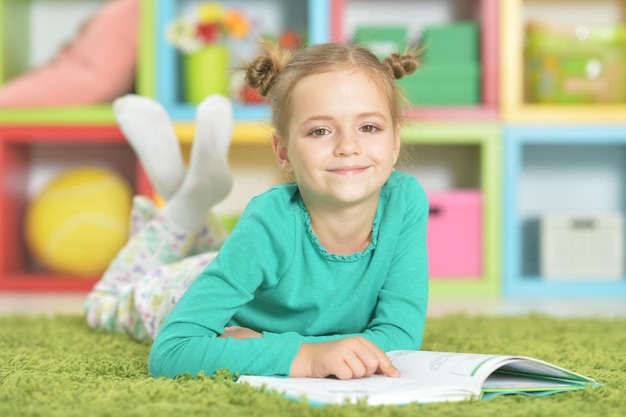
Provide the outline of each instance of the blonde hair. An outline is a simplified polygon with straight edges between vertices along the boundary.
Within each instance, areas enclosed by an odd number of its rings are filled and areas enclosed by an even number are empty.
[[[287,126],[290,116],[292,92],[298,81],[309,75],[338,70],[347,70],[362,71],[372,79],[388,99],[393,125],[403,122],[401,112],[405,99],[395,81],[415,71],[418,66],[417,53],[392,54],[381,62],[372,52],[362,46],[338,43],[317,44],[293,52],[282,49],[274,43],[266,41],[260,44],[262,50],[260,54],[243,67],[245,71],[245,81],[250,87],[258,88],[259,94],[269,99],[272,109],[272,125],[281,137],[286,138],[288,134]]]

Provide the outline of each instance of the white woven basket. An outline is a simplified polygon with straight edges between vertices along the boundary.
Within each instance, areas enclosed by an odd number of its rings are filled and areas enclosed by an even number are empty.
[[[624,279],[624,218],[623,214],[581,215],[547,214],[541,220],[541,274],[547,279],[600,279],[615,280]]]

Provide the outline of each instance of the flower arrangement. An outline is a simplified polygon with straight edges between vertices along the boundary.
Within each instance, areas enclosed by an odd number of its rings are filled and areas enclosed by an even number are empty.
[[[235,10],[227,10],[218,2],[205,2],[195,5],[190,15],[176,18],[167,28],[166,37],[170,43],[185,53],[193,53],[208,45],[223,42],[229,37],[235,39],[243,39],[249,34],[251,25],[242,12]]]

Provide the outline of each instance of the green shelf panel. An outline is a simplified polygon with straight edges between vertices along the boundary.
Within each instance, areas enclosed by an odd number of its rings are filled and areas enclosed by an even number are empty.
[[[0,125],[18,124],[22,125],[55,124],[74,125],[97,124],[116,124],[111,104],[102,104],[100,105],[52,108],[48,107],[44,108],[14,109],[4,109],[0,110]]]

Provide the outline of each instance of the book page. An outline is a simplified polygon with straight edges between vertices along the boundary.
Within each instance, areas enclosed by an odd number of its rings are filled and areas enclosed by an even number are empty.
[[[472,393],[460,387],[439,386],[428,381],[405,378],[392,378],[381,375],[373,375],[367,378],[347,380],[340,380],[332,378],[290,378],[258,377],[242,376],[238,382],[247,382],[255,386],[265,386],[279,392],[283,392],[290,397],[298,397],[305,396],[310,402],[331,403],[336,403],[340,404],[346,401],[353,403],[366,398],[369,405],[394,404],[405,404],[413,402],[456,401],[471,398]]]
[[[594,380],[549,363],[534,358],[499,355],[434,352],[420,351],[399,351],[388,353],[393,363],[408,377],[426,377],[432,381],[452,381],[481,391],[492,390],[519,392],[578,389],[588,383],[597,384]]]
[[[393,363],[400,371],[404,377],[425,380],[432,384],[442,385],[453,384],[465,387],[476,395],[480,394],[483,383],[492,372],[500,366],[503,357],[498,355],[419,351],[394,351],[387,353]]]

